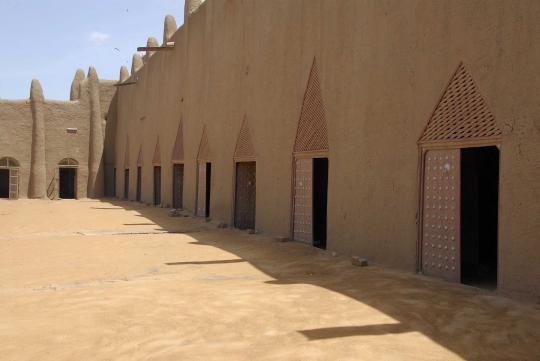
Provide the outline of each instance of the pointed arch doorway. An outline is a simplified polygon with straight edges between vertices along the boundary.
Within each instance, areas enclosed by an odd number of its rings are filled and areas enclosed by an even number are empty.
[[[173,187],[172,192],[173,196],[172,203],[174,209],[183,209],[183,197],[184,175],[184,158],[183,125],[183,121],[181,118],[179,125],[171,159],[172,159],[173,166],[172,173],[173,177],[172,182]]]
[[[316,247],[326,249],[327,245],[327,216],[329,164],[328,155],[328,140],[326,119],[318,68],[316,59],[314,59],[308,80],[297,130],[293,154],[293,215],[292,219],[293,239],[302,242],[311,244]]]
[[[444,93],[419,140],[420,166],[418,266],[420,272],[451,281],[487,288],[496,288],[498,276],[498,226],[500,146],[503,135],[472,77],[461,62],[453,75]]]
[[[249,127],[246,116],[242,123],[240,131],[237,140],[234,156],[234,175],[235,179],[234,196],[234,226],[239,229],[255,229],[256,221],[256,154]]]

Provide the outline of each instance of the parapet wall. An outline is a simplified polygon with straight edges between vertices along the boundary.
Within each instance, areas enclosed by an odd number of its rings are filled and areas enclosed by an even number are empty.
[[[116,121],[114,111],[109,115],[110,105],[114,98],[115,88],[112,81],[99,81],[96,74],[94,78],[95,85],[84,77],[84,73],[80,69],[75,77],[71,94],[72,100],[68,101],[45,100],[39,81],[33,80],[31,95],[29,100],[0,100],[0,157],[11,157],[19,162],[18,196],[23,198],[27,197],[38,198],[58,198],[58,175],[59,163],[66,158],[72,159],[78,162],[76,180],[76,198],[97,197],[104,195],[104,164],[102,159],[104,136],[98,134],[94,148],[97,157],[90,158],[90,149],[92,114],[92,104],[99,104],[99,112],[93,119],[94,124],[99,125],[100,131],[104,133],[106,127],[112,128]],[[94,163],[95,175],[89,184],[90,163]],[[90,93],[91,86],[96,87],[97,91]],[[111,125],[107,125],[106,118],[111,118]],[[91,101],[93,95],[96,101]]]

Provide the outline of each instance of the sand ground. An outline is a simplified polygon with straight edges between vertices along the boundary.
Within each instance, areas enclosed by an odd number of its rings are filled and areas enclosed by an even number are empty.
[[[191,218],[170,218],[165,210],[128,203],[86,200],[76,201],[19,201],[0,201],[0,360],[401,360],[540,360],[540,309],[538,305],[511,300],[488,292],[418,276],[375,267],[359,268],[351,266],[348,259],[293,242],[279,242],[270,238],[233,230],[218,230],[214,224]]]

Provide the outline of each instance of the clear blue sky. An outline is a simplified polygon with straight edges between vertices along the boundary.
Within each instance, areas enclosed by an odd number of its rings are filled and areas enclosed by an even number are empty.
[[[119,67],[126,64],[130,70],[132,56],[138,46],[145,46],[148,36],[155,36],[161,44],[163,35],[163,22],[165,15],[170,14],[174,16],[179,27],[183,22],[184,0],[0,0],[0,38],[4,44],[0,60],[0,99],[21,99],[28,98],[31,79],[36,78],[40,80],[47,99],[68,99],[71,82],[77,68],[87,70],[90,65],[94,66],[102,79],[118,79]]]

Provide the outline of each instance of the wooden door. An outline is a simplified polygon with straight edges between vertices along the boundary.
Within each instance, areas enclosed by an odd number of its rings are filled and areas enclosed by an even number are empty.
[[[422,241],[422,269],[424,274],[442,278],[460,283],[460,187],[460,149],[451,150],[430,150],[426,152],[424,161],[423,198]]]
[[[313,202],[313,193],[312,189],[313,183],[313,161],[310,157],[309,159],[296,159],[295,164],[294,201],[293,228],[293,236],[295,240],[307,243],[312,244],[313,240],[312,210]]]

